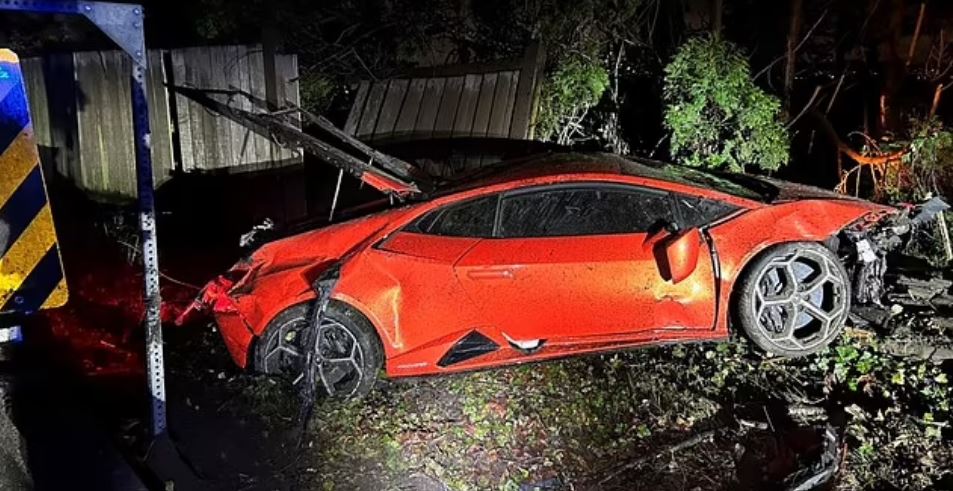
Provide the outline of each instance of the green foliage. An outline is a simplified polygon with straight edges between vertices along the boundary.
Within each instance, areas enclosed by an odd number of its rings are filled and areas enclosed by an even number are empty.
[[[609,84],[609,74],[605,67],[598,63],[577,56],[572,58],[560,66],[546,78],[541,89],[539,110],[536,121],[536,136],[544,140],[550,140],[567,120],[576,117],[599,101]]]
[[[733,44],[706,36],[691,39],[683,45],[665,69],[664,99],[666,103],[664,125],[671,133],[671,153],[674,158],[690,166],[741,171],[749,164],[767,170],[774,170],[788,163],[789,140],[787,132],[779,119],[781,108],[780,102],[757,87],[751,79],[748,62]]]
[[[539,105],[534,124],[536,138],[567,144],[574,140],[598,137],[600,133],[582,125],[591,122],[587,117],[589,110],[598,103],[610,84],[610,71],[614,70],[615,56],[612,51],[628,45],[642,44],[656,11],[654,3],[643,0],[489,0],[473,6],[477,21],[469,47],[484,57],[518,56],[532,40],[539,40],[546,48],[546,71],[540,91]]]
[[[911,122],[910,138],[908,142],[899,142],[907,146],[908,151],[903,158],[906,169],[910,174],[909,189],[899,189],[893,190],[895,194],[914,194],[909,198],[920,199],[929,194],[936,194],[939,190],[938,179],[953,170],[953,130],[944,126],[937,118],[926,120],[915,120]],[[895,178],[895,182],[904,182]],[[888,175],[887,182],[892,182]]]
[[[865,335],[855,336],[847,335],[835,349],[828,350],[816,359],[814,364],[819,374],[832,373],[827,382],[830,392],[841,393],[841,399],[855,401],[845,408],[850,418],[847,428],[850,452],[848,464],[853,470],[846,480],[849,488],[872,489],[876,488],[917,489],[931,488],[945,470],[940,461],[949,458],[949,441],[944,441],[943,430],[950,426],[953,388],[942,366],[926,360],[895,356],[887,352],[881,339]]]
[[[339,87],[332,79],[317,73],[310,72],[302,75],[299,79],[300,94],[302,102],[302,107],[314,113],[322,113],[331,103]]]
[[[938,119],[934,118],[926,121],[917,121],[913,122],[912,138],[910,144],[910,151],[905,157],[910,165],[932,169],[944,168],[953,164],[953,131],[943,126]]]
[[[900,406],[918,409],[912,413],[908,410],[903,416],[922,418],[929,414],[931,419],[948,419],[951,415],[951,400],[953,396],[953,389],[941,367],[922,360],[898,357],[886,353],[877,338],[848,337],[845,342],[817,359],[822,366],[829,364],[833,367],[834,382],[852,392],[862,393],[868,397],[880,398],[891,406]]]

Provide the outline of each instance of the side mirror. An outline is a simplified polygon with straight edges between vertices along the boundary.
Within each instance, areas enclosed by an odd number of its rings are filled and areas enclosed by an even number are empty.
[[[662,277],[666,280],[670,280],[674,283],[678,283],[689,277],[696,269],[702,246],[702,239],[700,231],[696,228],[692,228],[673,234],[666,234],[661,233],[655,234],[646,240],[645,246],[651,247]]]

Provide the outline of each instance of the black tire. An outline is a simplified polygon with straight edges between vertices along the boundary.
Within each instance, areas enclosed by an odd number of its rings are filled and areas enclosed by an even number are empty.
[[[376,330],[364,316],[344,303],[331,300],[325,313],[319,333],[322,337],[317,343],[322,356],[317,359],[317,388],[328,396],[338,398],[352,398],[364,396],[374,387],[379,371],[383,365],[383,349]],[[296,385],[305,381],[305,355],[309,349],[314,350],[315,343],[308,347],[304,346],[309,337],[304,332],[312,322],[313,303],[291,306],[274,318],[254,346],[254,369],[261,373],[282,377]]]
[[[839,258],[829,249],[820,244],[811,242],[785,243],[771,247],[756,257],[744,271],[735,298],[735,317],[744,333],[760,348],[771,353],[788,357],[806,356],[822,350],[841,333],[850,310],[851,288],[850,279]]]

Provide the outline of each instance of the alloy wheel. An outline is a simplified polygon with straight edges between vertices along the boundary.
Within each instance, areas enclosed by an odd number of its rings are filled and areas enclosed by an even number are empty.
[[[849,304],[847,285],[833,259],[810,249],[806,249],[773,258],[761,271],[756,281],[755,296],[753,307],[757,326],[770,343],[784,350],[809,350],[829,341],[830,337],[838,332]]]

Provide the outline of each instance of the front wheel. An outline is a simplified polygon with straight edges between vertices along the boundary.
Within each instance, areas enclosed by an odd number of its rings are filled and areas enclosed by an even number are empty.
[[[382,349],[375,330],[363,316],[341,302],[331,301],[313,337],[307,335],[312,322],[313,304],[301,304],[288,308],[273,319],[254,347],[254,367],[259,372],[284,378],[295,385],[306,383],[306,362],[308,351],[314,353],[316,384],[329,396],[337,398],[348,398],[364,396],[372,389],[383,362]]]
[[[756,258],[741,280],[736,306],[736,316],[744,332],[757,346],[771,353],[792,357],[808,355],[821,350],[840,334],[849,312],[851,295],[849,278],[840,260],[832,251],[817,243],[799,242],[771,247]]]

